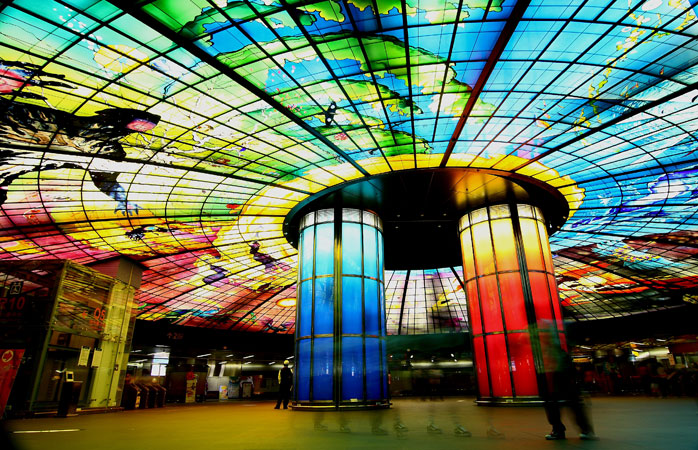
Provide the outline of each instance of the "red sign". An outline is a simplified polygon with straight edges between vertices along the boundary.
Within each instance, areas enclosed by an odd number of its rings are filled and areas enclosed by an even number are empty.
[[[20,365],[22,357],[24,353],[25,349],[0,349],[0,417],[3,414],[12,388],[13,383]]]

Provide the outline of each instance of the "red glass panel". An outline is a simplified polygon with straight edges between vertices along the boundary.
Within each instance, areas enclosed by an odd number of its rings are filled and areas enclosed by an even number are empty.
[[[478,386],[480,396],[486,397],[490,395],[488,377],[484,343],[483,337],[475,337],[473,340],[473,346],[475,362],[475,366]]]
[[[478,275],[482,275],[494,273],[494,264],[491,235],[490,233],[489,222],[482,222],[472,226],[473,240],[475,251],[475,263]]]
[[[568,348],[566,340],[566,335],[562,332],[560,332],[558,336],[559,336],[560,344],[562,349],[566,352],[568,352]]]
[[[518,270],[518,263],[512,224],[510,219],[504,219],[500,220],[495,220],[491,222],[493,240],[495,249],[495,255],[498,272],[510,270]]]
[[[508,343],[510,355],[512,376],[513,376],[515,392],[517,396],[531,396],[538,395],[538,391],[535,367],[532,352],[530,339],[527,332],[517,333],[508,334]]]
[[[540,250],[538,233],[535,220],[521,218],[520,223],[522,237],[528,270],[544,270],[541,252]]]
[[[537,222],[537,225],[540,238],[541,246],[544,258],[545,264],[545,270],[550,273],[554,273],[554,268],[551,254],[547,232],[543,223],[541,222]]]
[[[475,266],[473,254],[472,237],[471,239],[470,229],[466,229],[465,231],[461,233],[461,247],[463,258],[465,280],[470,280],[476,276],[475,270]]]
[[[507,273],[499,274],[499,279],[502,301],[507,330],[515,330],[524,329],[528,327],[524,300],[520,275],[517,271],[516,273]]]
[[[548,279],[551,297],[555,316],[555,320],[557,325],[558,330],[564,331],[564,325],[563,323],[559,295],[557,289],[557,284],[556,280],[553,275],[548,275]]]
[[[485,332],[490,332],[503,331],[502,317],[496,275],[490,275],[478,279],[480,294],[482,319]]]
[[[474,335],[482,334],[482,320],[479,305],[479,298],[477,288],[477,280],[472,280],[466,283],[467,301],[470,314],[470,321],[471,333]]]
[[[529,272],[529,276],[530,284],[536,316],[536,320],[540,329],[551,331],[554,327],[551,308],[550,295],[545,273]]]
[[[489,364],[490,377],[492,385],[492,395],[496,397],[508,396],[512,396],[512,391],[510,374],[505,342],[505,336],[502,334],[486,336],[487,342],[487,348]]]

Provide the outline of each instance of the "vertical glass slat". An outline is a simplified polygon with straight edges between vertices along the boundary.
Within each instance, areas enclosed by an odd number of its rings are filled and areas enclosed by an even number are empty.
[[[311,348],[311,339],[304,339],[299,342],[299,353],[296,359],[296,367],[297,377],[296,381],[297,397],[298,401],[306,401],[310,400],[310,382],[311,378],[310,374]]]
[[[367,400],[377,400],[381,399],[381,384],[382,384],[380,368],[380,355],[378,339],[376,338],[365,338],[366,354],[366,380]]]
[[[332,400],[333,396],[333,361],[334,341],[332,337],[314,338],[312,379],[313,387],[313,400]]]
[[[380,335],[380,330],[379,322],[380,318],[378,292],[378,282],[371,279],[364,279],[364,310],[365,332],[368,335]]]
[[[357,277],[342,277],[342,333],[347,334],[358,334],[362,333],[362,293],[361,278]]]
[[[334,271],[334,223],[324,223],[316,226],[316,238],[317,242],[315,248],[315,276],[332,275]]]
[[[365,276],[377,278],[378,276],[378,263],[377,232],[375,228],[364,225],[363,228],[363,234],[364,242],[363,251],[364,273]]]
[[[362,252],[361,235],[361,225],[356,223],[342,223],[342,273],[345,274],[360,275],[362,270],[361,263]]]
[[[363,400],[363,381],[364,372],[362,337],[344,337],[342,340],[342,400]]]
[[[314,335],[327,334],[332,334],[334,327],[334,277],[316,278],[315,280],[314,313]]]
[[[301,283],[300,294],[300,301],[298,304],[299,312],[298,310],[299,323],[297,328],[298,330],[298,337],[311,336],[312,314],[313,307],[312,304],[313,297],[312,286],[313,280],[311,279]]]

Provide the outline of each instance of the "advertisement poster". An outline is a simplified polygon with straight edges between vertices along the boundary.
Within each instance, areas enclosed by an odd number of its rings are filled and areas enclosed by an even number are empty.
[[[97,368],[100,366],[102,357],[102,350],[103,349],[95,348],[93,354],[91,365],[92,368]]]
[[[20,365],[22,357],[24,353],[25,349],[0,349],[0,417],[3,414],[12,388],[13,383]]]
[[[87,346],[82,346],[81,349],[78,362],[78,366],[87,366],[88,361],[91,348]]]
[[[195,402],[196,396],[197,379],[189,380],[190,379],[186,380],[186,386],[185,403],[191,403]]]

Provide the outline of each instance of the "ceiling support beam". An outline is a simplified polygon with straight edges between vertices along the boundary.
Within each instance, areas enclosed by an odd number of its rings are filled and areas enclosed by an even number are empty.
[[[478,79],[473,87],[467,102],[441,161],[439,167],[446,167],[451,154],[474,107],[481,93],[495,66],[523,16],[531,0],[517,1],[497,41],[494,46],[486,63]]]

